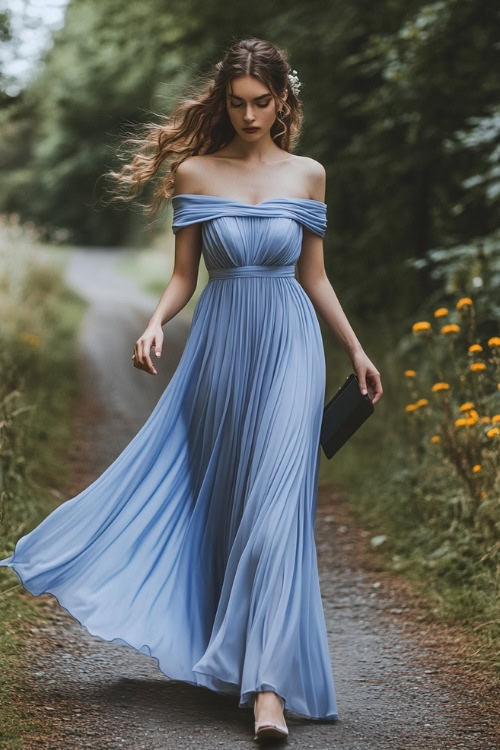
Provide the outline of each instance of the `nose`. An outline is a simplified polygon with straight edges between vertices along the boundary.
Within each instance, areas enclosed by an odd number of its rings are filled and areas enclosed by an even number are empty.
[[[249,124],[253,123],[253,122],[255,118],[254,117],[251,109],[246,109],[244,116],[244,119],[245,123]]]

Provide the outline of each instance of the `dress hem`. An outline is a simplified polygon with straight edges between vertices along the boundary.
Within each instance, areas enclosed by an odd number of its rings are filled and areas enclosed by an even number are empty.
[[[253,708],[254,702],[254,696],[257,690],[241,692],[238,684],[226,682],[230,685],[234,685],[234,689],[225,690],[198,683],[190,680],[185,677],[176,677],[167,673],[161,668],[159,658],[154,655],[149,645],[144,643],[140,649],[119,636],[108,638],[92,631],[62,603],[61,599],[54,593],[48,590],[34,594],[25,583],[14,562],[6,562],[13,559],[13,555],[3,561],[0,561],[0,567],[9,567],[18,577],[23,587],[33,596],[40,596],[47,594],[54,597],[60,607],[66,611],[74,620],[92,636],[104,641],[128,647],[153,659],[157,664],[159,671],[169,679],[174,681],[181,682],[219,694],[231,696],[240,695],[239,708]],[[269,689],[281,695],[284,701],[284,714],[288,716],[290,711],[295,716],[312,720],[330,722],[339,720],[339,714],[335,713],[324,716],[315,716],[307,714],[293,708],[288,699],[272,686],[266,684],[266,686],[261,685],[259,689]],[[198,670],[191,670],[196,674],[202,674],[220,680],[216,675]],[[142,650],[146,647],[147,651]]]

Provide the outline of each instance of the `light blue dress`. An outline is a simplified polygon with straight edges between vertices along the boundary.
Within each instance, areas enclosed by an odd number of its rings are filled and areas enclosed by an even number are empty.
[[[256,690],[273,690],[284,698],[286,709],[311,719],[339,719],[319,582],[314,532],[320,452],[319,438],[325,394],[325,358],[319,323],[312,303],[294,275],[305,226],[322,237],[326,229],[326,204],[312,199],[274,198],[254,205],[216,196],[180,194],[173,197],[173,232],[198,221],[202,225],[203,255],[210,277],[196,304],[186,345],[177,368],[145,424],[111,465],[87,488],[52,511],[35,529],[18,541],[13,554],[0,563],[15,570],[25,588],[34,595],[49,593],[92,635],[132,647],[154,658],[166,676],[223,693],[240,695],[239,706],[253,707]]]

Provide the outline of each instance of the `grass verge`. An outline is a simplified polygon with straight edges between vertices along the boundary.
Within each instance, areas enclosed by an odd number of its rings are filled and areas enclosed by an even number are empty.
[[[1,334],[0,372],[1,376],[0,404],[2,425],[0,430],[2,475],[1,484],[1,528],[0,555],[2,559],[10,555],[17,540],[36,526],[58,503],[57,487],[69,479],[71,468],[66,459],[71,445],[74,409],[80,392],[80,384],[77,363],[76,333],[86,306],[85,302],[64,285],[62,270],[67,254],[60,253],[62,263],[37,262],[29,246],[29,240],[2,228],[8,239],[0,256],[0,300],[3,322]],[[0,749],[13,750],[24,747],[25,740],[49,733],[46,722],[29,700],[30,687],[24,676],[23,665],[27,659],[30,630],[46,620],[41,602],[22,587],[16,574],[8,568],[0,568],[0,660],[2,667],[0,682]]]
[[[330,462],[322,455],[320,482],[331,485],[347,499],[355,520],[371,532],[369,545],[379,565],[408,579],[429,602],[431,617],[446,624],[459,624],[465,628],[474,644],[477,664],[495,668],[500,682],[500,543],[488,540],[473,527],[469,528],[454,515],[454,498],[459,498],[462,490],[454,476],[437,463],[426,464],[411,460],[411,439],[405,437],[401,424],[404,417],[403,406],[407,398],[401,373],[405,367],[396,356],[397,338],[389,326],[378,325],[374,336],[373,331],[351,317],[351,322],[366,352],[381,374],[384,394],[373,415]],[[353,369],[349,360],[323,326],[328,379],[327,400],[331,397]]]

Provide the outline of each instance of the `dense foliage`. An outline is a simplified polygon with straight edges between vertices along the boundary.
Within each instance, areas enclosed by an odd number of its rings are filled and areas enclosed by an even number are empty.
[[[105,207],[99,200],[106,186],[100,177],[108,167],[116,167],[116,153],[126,127],[150,120],[155,112],[166,112],[192,75],[216,62],[232,39],[252,34],[275,41],[286,48],[302,82],[305,122],[299,151],[318,159],[327,167],[329,220],[326,248],[328,267],[350,308],[387,319],[389,297],[399,314],[413,313],[424,293],[431,293],[434,283],[425,268],[411,269],[404,261],[423,258],[430,249],[486,241],[498,224],[499,142],[500,127],[497,72],[500,67],[500,22],[498,6],[485,0],[442,0],[432,3],[383,0],[375,4],[362,0],[281,4],[275,1],[248,5],[154,0],[125,5],[117,0],[69,0],[63,27],[57,32],[37,76],[15,99],[2,95],[0,117],[3,136],[0,151],[3,174],[0,209],[34,221],[48,237],[90,244],[123,244],[140,217],[134,208]]]

